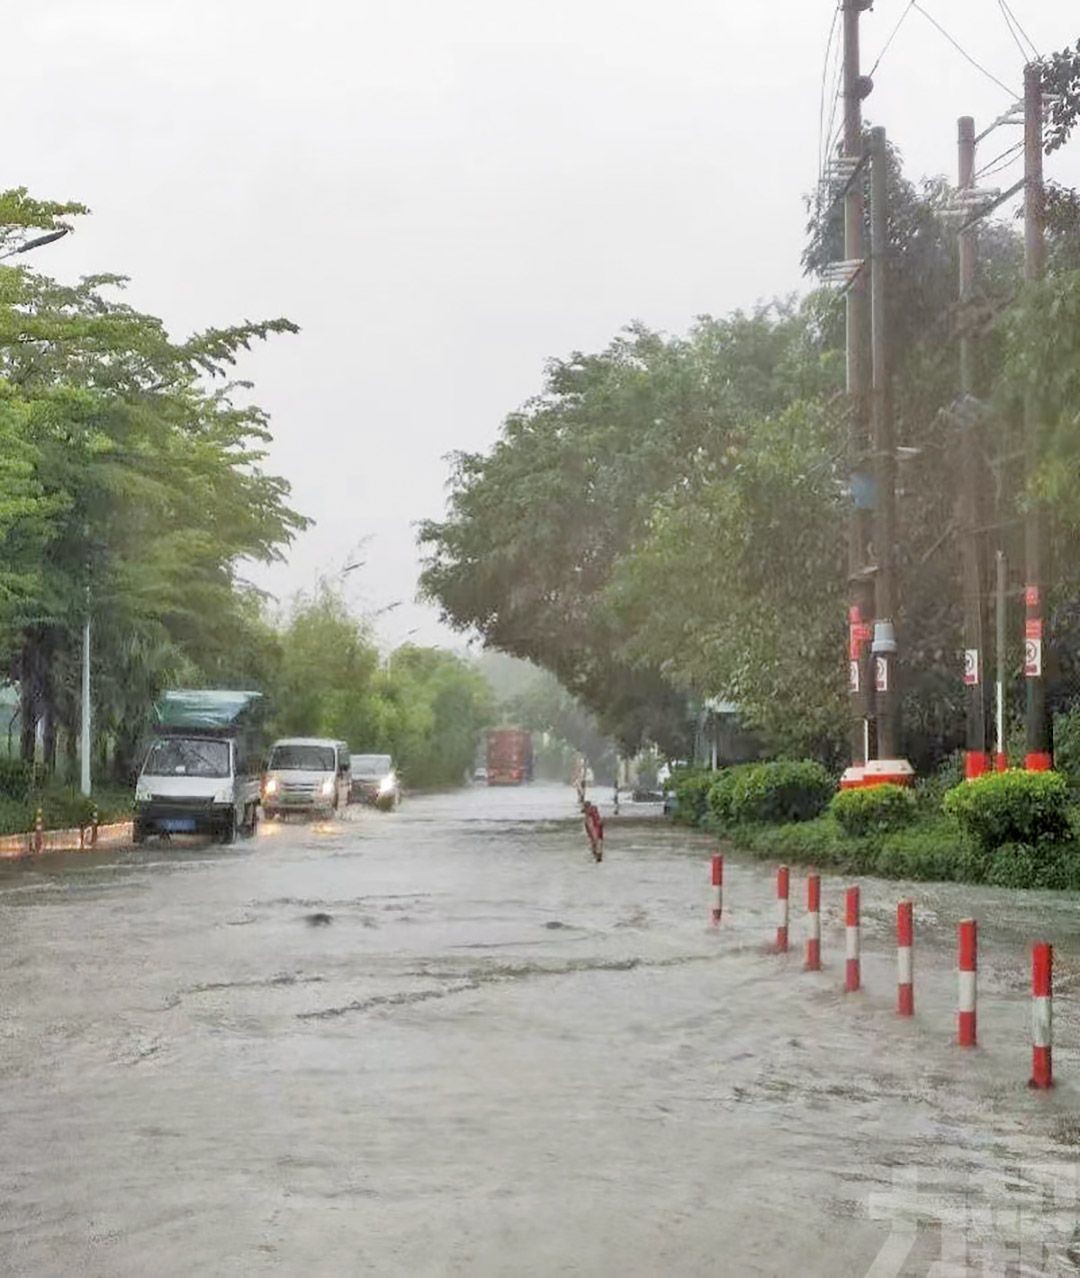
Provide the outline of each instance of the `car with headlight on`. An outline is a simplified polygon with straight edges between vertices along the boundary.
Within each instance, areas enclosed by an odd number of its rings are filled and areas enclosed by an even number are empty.
[[[383,810],[391,810],[401,801],[400,781],[391,755],[385,754],[363,754],[354,756],[352,762],[352,797],[354,801],[363,802]]]
[[[270,751],[262,787],[262,806],[264,815],[269,818],[291,812],[330,815],[349,802],[351,785],[351,760],[347,745],[341,741],[317,738],[289,738],[276,741]]]

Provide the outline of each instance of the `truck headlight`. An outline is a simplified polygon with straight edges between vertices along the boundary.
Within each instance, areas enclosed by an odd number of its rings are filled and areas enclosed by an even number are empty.
[[[149,802],[152,796],[149,787],[140,783],[136,785],[134,799],[136,803],[142,803]]]
[[[394,789],[395,781],[394,773],[392,773],[382,778],[379,784],[379,794],[388,794]]]
[[[271,778],[267,779],[264,786],[264,793],[267,795],[274,795],[278,790],[278,780],[272,776]]]
[[[233,801],[233,793],[231,787],[224,787],[216,792],[214,796],[213,802],[217,804],[231,804]]]
[[[335,787],[335,781],[332,779],[328,779],[322,783],[321,790],[321,795],[328,797],[334,793]]]

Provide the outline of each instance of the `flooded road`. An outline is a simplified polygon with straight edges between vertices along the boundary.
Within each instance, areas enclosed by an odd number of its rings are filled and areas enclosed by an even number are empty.
[[[608,824],[604,864],[591,862],[570,788],[536,787],[411,798],[393,815],[352,809],[340,823],[268,825],[250,843],[56,857],[0,868],[0,1273],[23,1275],[851,1275],[1075,1272],[1080,1254],[1076,1173],[1080,1144],[1080,917],[1075,897],[863,880],[864,991],[843,995],[842,879],[823,880],[823,972],[801,971],[802,873],[792,872],[792,954],[768,953],[775,922],[771,867],[729,862],[722,929],[708,929],[707,840],[626,805]],[[1030,1009],[1027,942],[1048,939],[1056,944],[1055,1091],[1029,1093]],[[968,914],[980,919],[979,1049],[955,1048],[955,922]],[[909,889],[916,903],[916,1013],[913,1023],[895,1018],[894,902]]]

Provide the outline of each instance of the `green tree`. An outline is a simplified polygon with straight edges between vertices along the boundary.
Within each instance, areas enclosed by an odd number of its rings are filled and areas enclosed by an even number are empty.
[[[118,771],[127,772],[146,705],[162,684],[179,674],[204,679],[232,665],[238,643],[266,647],[264,627],[239,574],[242,560],[276,558],[306,521],[289,508],[286,482],[262,471],[269,430],[265,413],[239,399],[249,388],[224,381],[241,350],[273,333],[296,331],[285,319],[205,331],[179,343],[170,339],[161,322],[118,301],[119,277],[95,275],[69,287],[24,268],[0,267],[0,555],[0,642],[10,676],[18,680],[22,691],[23,753],[32,754],[36,725],[44,724],[45,762],[52,767],[61,729],[73,750],[79,637],[89,607],[95,625],[98,722],[114,738]],[[19,246],[33,228],[56,228],[80,206],[36,203],[22,190],[0,194],[0,246]]]
[[[346,740],[354,753],[392,753],[410,785],[431,786],[459,784],[471,769],[481,731],[491,721],[493,700],[487,683],[473,665],[443,650],[408,645],[400,647],[383,663],[365,622],[351,615],[338,589],[322,580],[314,592],[297,596],[279,638],[279,655],[270,694],[277,734],[321,736]]]

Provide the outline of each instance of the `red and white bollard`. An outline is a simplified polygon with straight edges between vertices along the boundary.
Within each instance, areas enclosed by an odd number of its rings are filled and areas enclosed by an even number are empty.
[[[845,991],[854,992],[860,989],[861,980],[860,959],[860,890],[858,886],[847,888],[845,905],[846,939]]]
[[[820,875],[812,872],[807,879],[807,933],[805,969],[814,971],[821,970],[820,946],[821,929],[820,918]]]
[[[913,976],[913,903],[909,900],[899,901],[897,908],[897,931],[898,1015],[911,1017],[914,1013]]]
[[[958,1046],[973,1047],[977,1042],[976,1010],[977,992],[977,924],[974,919],[960,921],[958,928],[958,995],[957,1038]]]
[[[713,855],[711,859],[711,925],[715,927],[721,923],[723,897],[723,855]]]
[[[776,946],[778,952],[782,953],[787,952],[789,945],[789,899],[790,877],[789,868],[785,865],[779,867],[777,871],[777,923]]]
[[[1052,946],[1047,943],[1035,943],[1032,948],[1033,1040],[1032,1073],[1028,1086],[1038,1089],[1047,1089],[1053,1086],[1052,1067],[1052,969],[1053,955]]]

